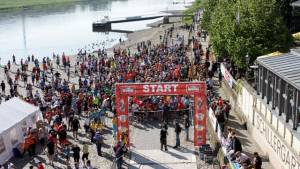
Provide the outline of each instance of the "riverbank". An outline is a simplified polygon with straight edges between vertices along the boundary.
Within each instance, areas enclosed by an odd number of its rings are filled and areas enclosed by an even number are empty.
[[[33,6],[44,5],[56,4],[61,3],[68,3],[73,2],[86,1],[84,0],[46,0],[48,1],[44,0],[1,0],[0,3],[0,10],[16,9],[19,8],[25,8]]]

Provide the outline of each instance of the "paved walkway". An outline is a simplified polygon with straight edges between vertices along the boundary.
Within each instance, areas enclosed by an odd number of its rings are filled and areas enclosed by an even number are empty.
[[[172,148],[175,144],[175,136],[174,127],[169,124],[167,141],[168,147],[168,151],[160,151],[160,127],[158,122],[152,121],[147,122],[139,123],[133,123],[130,128],[132,134],[130,136],[131,141],[132,145],[132,152],[130,160],[127,160],[128,168],[139,168],[146,169],[150,168],[161,169],[171,168],[178,169],[186,169],[184,168],[193,169],[199,169],[208,168],[213,169],[213,165],[205,163],[205,162],[200,160],[196,154],[195,156],[195,151],[193,139],[194,134],[193,131],[193,126],[190,127],[189,132],[189,140],[185,142],[185,137],[186,135],[184,130],[180,133],[181,147],[177,149]]]

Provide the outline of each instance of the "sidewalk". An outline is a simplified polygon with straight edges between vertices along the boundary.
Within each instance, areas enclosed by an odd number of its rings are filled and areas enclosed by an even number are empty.
[[[271,169],[273,168],[270,162],[265,160],[264,158],[265,154],[263,154],[261,149],[258,146],[258,145],[253,139],[248,132],[244,127],[238,116],[238,112],[234,111],[232,107],[232,111],[231,109],[230,114],[229,120],[225,126],[228,127],[234,128],[237,135],[242,144],[243,152],[247,155],[252,159],[253,159],[253,153],[256,152],[263,158],[263,163],[262,167],[265,169]],[[229,94],[224,87],[217,89],[219,96],[221,96],[223,99],[228,100],[229,100],[228,94],[229,96]]]

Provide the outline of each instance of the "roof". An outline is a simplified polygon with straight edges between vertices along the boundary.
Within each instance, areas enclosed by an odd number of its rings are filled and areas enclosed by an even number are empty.
[[[295,48],[289,53],[285,53],[274,56],[262,56],[257,58],[257,60],[258,64],[264,67],[272,72],[285,81],[299,90],[300,90],[300,48]]]
[[[291,2],[291,6],[298,7],[300,7],[300,0],[296,1],[292,3]]]
[[[2,103],[0,106],[0,133],[7,130],[27,117],[32,114],[39,110],[39,108],[31,104],[24,101],[19,98],[16,97]]]

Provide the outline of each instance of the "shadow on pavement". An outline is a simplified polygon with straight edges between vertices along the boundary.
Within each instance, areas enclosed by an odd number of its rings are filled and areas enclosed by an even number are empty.
[[[160,164],[152,159],[150,159],[135,152],[132,152],[131,158],[132,157],[134,157],[134,160],[135,164],[128,164],[127,162],[129,169],[134,169],[139,168],[141,167],[137,167],[135,166],[146,165],[155,166],[156,169],[168,169],[168,167],[166,167],[161,164]]]

